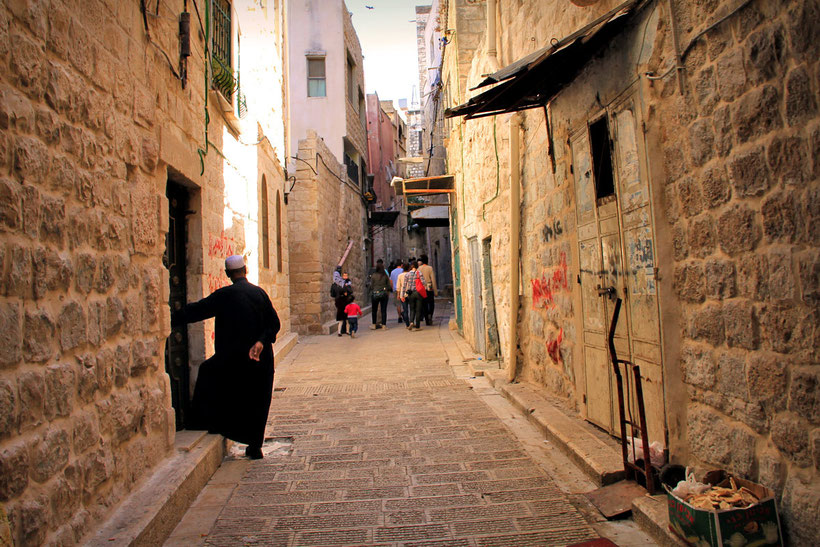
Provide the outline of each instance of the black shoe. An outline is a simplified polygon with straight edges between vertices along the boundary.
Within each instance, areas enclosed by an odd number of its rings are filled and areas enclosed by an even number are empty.
[[[263,459],[263,454],[260,447],[252,446],[248,446],[245,450],[245,456],[249,459],[255,460],[259,459]]]

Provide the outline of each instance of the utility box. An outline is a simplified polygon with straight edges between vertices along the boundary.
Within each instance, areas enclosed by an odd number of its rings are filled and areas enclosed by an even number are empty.
[[[760,501],[746,508],[721,509],[707,510],[695,507],[674,495],[669,485],[664,484],[668,499],[669,526],[672,531],[688,544],[700,546],[707,545],[715,547],[754,545],[767,546],[784,546],[779,518],[773,491],[765,486],[739,478],[731,477],[738,488],[744,488],[751,491]],[[708,474],[703,482],[717,487],[730,488],[732,484],[728,474],[722,471],[713,472]]]

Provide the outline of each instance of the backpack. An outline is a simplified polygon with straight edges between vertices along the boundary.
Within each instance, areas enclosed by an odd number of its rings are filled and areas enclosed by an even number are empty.
[[[333,298],[337,298],[340,294],[340,289],[341,289],[336,283],[332,283],[330,290],[330,296]]]

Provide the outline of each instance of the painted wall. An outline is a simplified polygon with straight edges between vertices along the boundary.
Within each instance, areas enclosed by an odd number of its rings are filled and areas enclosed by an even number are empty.
[[[343,157],[343,138],[347,133],[346,107],[347,103],[346,88],[346,64],[345,39],[343,20],[348,17],[344,3],[324,0],[288,0],[288,28],[299,30],[289,33],[289,104],[291,115],[290,149],[295,156],[299,141],[306,138],[309,130],[313,130],[324,139],[335,158]],[[326,97],[308,97],[307,55],[325,56],[326,84]]]

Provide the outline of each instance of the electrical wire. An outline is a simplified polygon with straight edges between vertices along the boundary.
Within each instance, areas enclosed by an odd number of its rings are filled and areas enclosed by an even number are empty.
[[[145,0],[140,0],[140,8],[143,18],[144,28],[148,42],[152,45],[164,56],[173,75],[180,81],[181,77],[175,68],[168,54],[162,49],[160,45],[155,42],[151,36],[147,18],[148,14]]]

